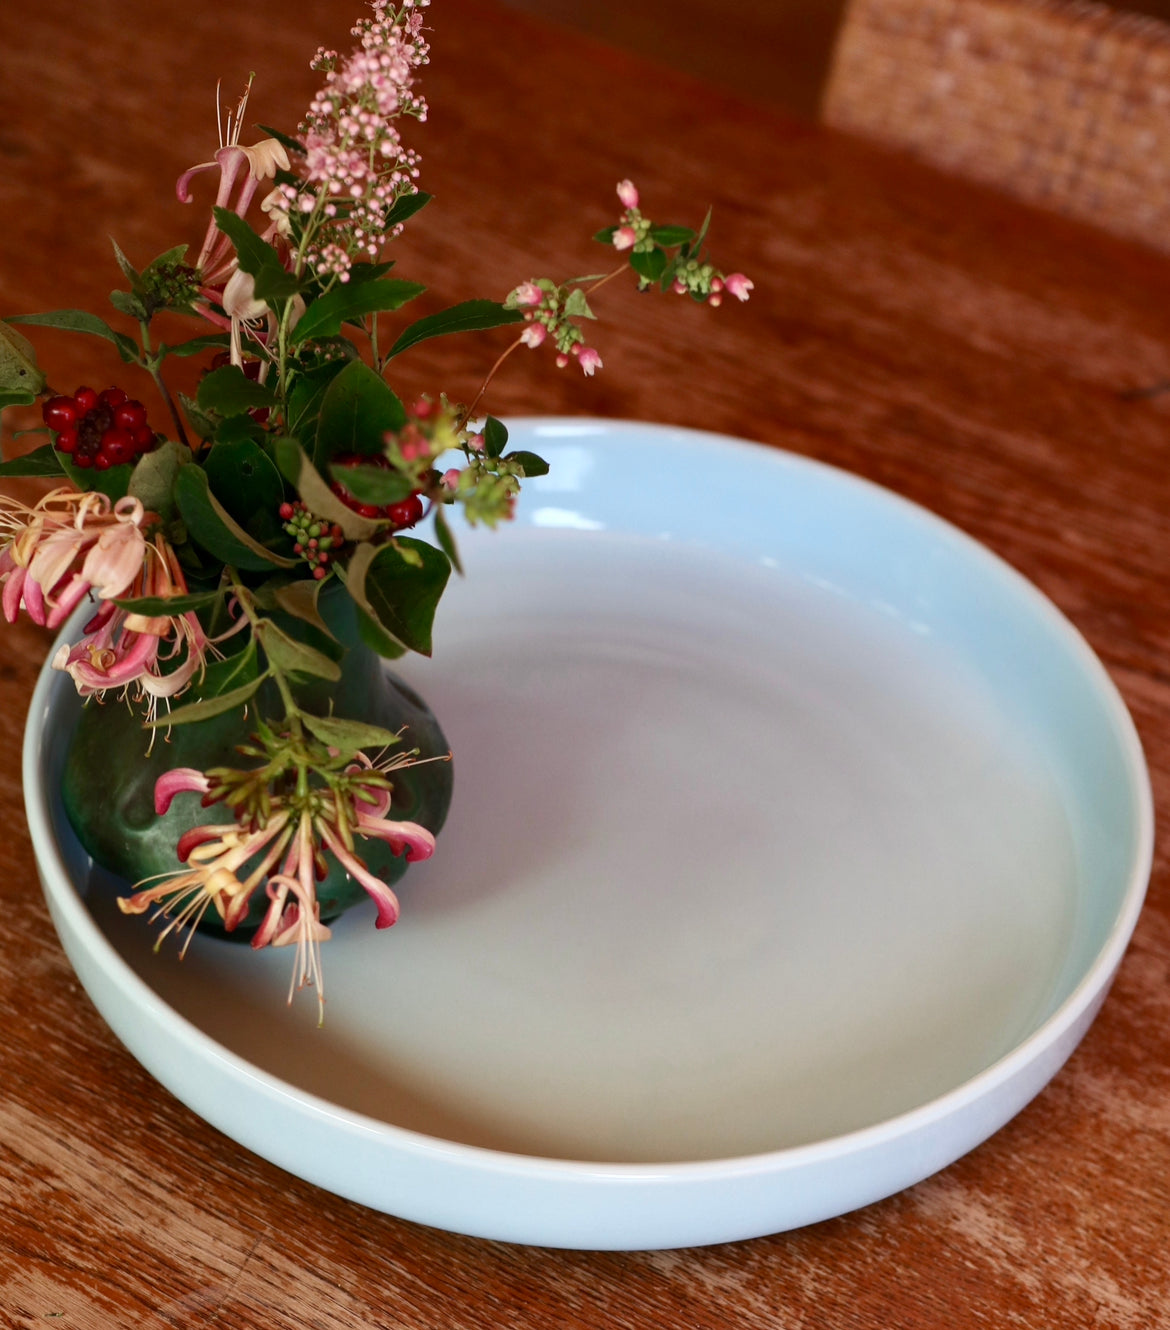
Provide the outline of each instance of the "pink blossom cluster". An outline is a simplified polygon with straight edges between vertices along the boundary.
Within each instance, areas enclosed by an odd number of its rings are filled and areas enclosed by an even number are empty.
[[[520,342],[535,350],[551,337],[556,349],[556,365],[562,369],[575,359],[584,373],[591,377],[603,364],[599,351],[585,344],[585,336],[573,321],[574,317],[594,318],[589,309],[585,293],[577,283],[559,287],[548,279],[534,279],[522,283],[510,292],[504,302],[506,307],[522,311],[527,326],[520,335]]]
[[[713,265],[692,256],[677,261],[670,289],[677,294],[690,295],[715,307],[721,305],[724,291],[742,301],[747,301],[755,283],[741,273],[724,274]],[[619,224],[612,234],[612,246],[619,251],[647,252],[655,248],[652,222],[641,213],[639,192],[631,180],[626,179],[618,183],[616,191],[623,208]]]
[[[416,69],[428,63],[429,47],[423,35],[421,10],[430,0],[403,0],[397,7],[384,0],[374,0],[372,17],[361,20],[352,31],[361,43],[347,58],[321,48],[311,66],[326,75],[324,84],[314,98],[301,128],[306,152],[300,182],[279,184],[263,205],[278,223],[296,213],[305,218],[301,256],[315,271],[347,280],[351,265],[358,258],[377,258],[384,237],[386,213],[398,198],[415,191],[420,157],[403,143],[394,121],[403,116],[426,120],[426,102],[412,90]]]

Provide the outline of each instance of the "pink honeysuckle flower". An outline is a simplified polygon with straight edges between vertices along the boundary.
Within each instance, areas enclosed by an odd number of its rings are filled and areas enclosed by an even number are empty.
[[[311,888],[307,890],[300,878],[278,876],[270,880],[270,887],[277,884],[278,890],[296,898],[283,907],[277,929],[269,944],[274,947],[295,946],[296,950],[288,997],[289,1004],[298,990],[307,986],[315,987],[318,1001],[319,1024],[323,1024],[325,995],[320,943],[331,938],[331,930],[320,921],[320,907]]]
[[[204,171],[217,169],[221,172],[215,206],[229,208],[241,217],[245,215],[261,181],[274,177],[278,170],[289,170],[290,164],[286,150],[278,140],[269,137],[249,147],[239,145],[239,137],[250,92],[250,82],[238,103],[234,116],[229,112],[226,133],[219,119],[217,90],[217,122],[219,130],[219,147],[211,160],[191,167],[181,175],[176,183],[176,195],[181,203],[191,202],[190,185],[193,178]],[[196,265],[207,285],[219,285],[225,280],[233,263],[231,243],[211,219]],[[231,194],[238,181],[239,188],[234,201]]]
[[[261,182],[274,176],[277,169],[288,170],[290,163],[284,147],[276,139],[267,139],[247,148],[235,142],[219,147],[212,160],[189,168],[176,182],[176,195],[184,203],[191,202],[190,183],[194,176],[206,170],[220,169],[220,177],[215,204],[244,217],[250,207]],[[206,285],[215,285],[226,279],[234,261],[231,242],[211,219],[196,264]],[[273,223],[271,228],[275,234],[277,224]]]
[[[729,293],[741,301],[749,300],[749,294],[754,287],[754,283],[742,273],[733,273],[723,279],[724,286]]]
[[[130,896],[118,898],[119,909],[126,914],[142,914],[153,906],[157,907],[155,918],[161,915],[171,920],[160,935],[159,942],[173,930],[189,929],[179,954],[184,955],[197,926],[209,907],[214,906],[227,931],[233,930],[246,915],[251,894],[272,869],[292,837],[288,812],[278,810],[260,829],[247,832],[234,823],[210,828],[202,843],[189,848],[188,861],[193,866],[163,875],[153,886],[140,885]],[[262,859],[243,881],[238,875],[241,869],[261,853]]]
[[[43,497],[32,509],[12,498],[0,498],[0,531],[7,529],[11,537],[0,553],[0,578],[3,582],[2,608],[7,621],[14,623],[22,603],[34,623],[57,628],[88,593],[93,592],[105,601],[124,594],[141,572],[147,546],[142,529],[147,517],[140,501],[126,496],[111,508],[108,498],[98,493],[57,490]]]
[[[268,303],[255,297],[255,281],[253,276],[237,268],[227,280],[220,297],[220,302],[230,322],[230,360],[233,365],[242,366],[242,329],[246,327],[250,330],[270,315]]]
[[[625,179],[617,184],[617,194],[622,205],[627,209],[636,209],[639,204],[639,192],[629,179]]]
[[[375,903],[377,910],[376,927],[380,929],[392,926],[399,916],[399,904],[395,894],[388,885],[369,870],[342,842],[339,836],[327,823],[321,822],[316,828],[323,842],[342,866],[355,878]]]
[[[603,362],[597,350],[583,345],[577,353],[577,357],[582,371],[588,376],[592,376],[596,370],[603,367]]]
[[[148,717],[153,720],[157,700],[175,697],[203,668],[211,644],[193,610],[176,615],[147,617],[131,613],[107,600],[86,627],[85,634],[73,647],[63,643],[53,659],[53,667],[70,673],[80,696],[103,695],[107,690],[133,688],[149,700]],[[161,536],[146,546],[146,557],[133,587],[133,596],[169,599],[187,592],[187,584],[174,552]],[[179,655],[183,656],[176,667],[163,671],[160,662]]]
[[[617,228],[613,236],[612,243],[614,248],[620,251],[631,249],[637,242],[637,233],[631,226],[623,225]]]
[[[272,875],[265,886],[270,905],[252,941],[253,948],[294,945],[296,952],[288,997],[290,1005],[296,991],[308,985],[316,987],[320,1023],[324,1013],[324,982],[320,943],[331,938],[331,932],[320,920],[320,910],[315,891],[315,866],[316,852],[310,815],[305,811],[300,817],[295,838],[288,851],[282,872]]]

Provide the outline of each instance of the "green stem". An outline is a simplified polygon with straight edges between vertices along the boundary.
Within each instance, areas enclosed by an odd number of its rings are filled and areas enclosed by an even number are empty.
[[[145,365],[166,405],[174,423],[178,437],[184,446],[191,448],[181,416],[161,373],[161,356],[152,355],[152,345],[149,320],[139,320],[141,335],[141,341]]]
[[[266,652],[267,674],[275,683],[285,707],[284,721],[288,724],[291,735],[298,744],[304,740],[304,731],[301,721],[301,714],[284,673],[275,661]],[[228,569],[233,593],[251,627],[254,639],[258,644],[262,641],[259,630],[261,621],[257,615],[249,593],[239,580],[234,569]]]
[[[470,406],[464,409],[457,420],[455,428],[460,431],[474,415],[476,409],[483,398],[492,380],[507,359],[523,342],[523,337],[519,336],[502,352],[490,369],[487,374]]]

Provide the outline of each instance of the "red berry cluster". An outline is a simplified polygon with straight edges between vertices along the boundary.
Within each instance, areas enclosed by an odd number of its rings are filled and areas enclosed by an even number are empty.
[[[331,483],[332,492],[348,507],[365,518],[388,520],[396,530],[413,527],[423,516],[424,508],[420,490],[416,491],[406,498],[384,506],[377,506],[360,501],[337,480]],[[334,467],[371,466],[389,469],[390,463],[383,455],[337,454],[332,460]]]
[[[42,412],[44,421],[58,435],[54,445],[62,452],[71,455],[75,465],[82,468],[93,467],[98,470],[133,461],[156,446],[158,439],[147,423],[147,410],[141,402],[129,398],[121,388],[111,387],[99,393],[88,387],[81,387],[71,396],[55,396],[44,404]]]
[[[338,552],[344,543],[344,534],[340,526],[326,522],[312,514],[301,501],[281,503],[279,512],[285,530],[294,540],[294,552],[304,558],[311,568],[313,577],[320,581],[327,575],[329,563],[336,558]]]

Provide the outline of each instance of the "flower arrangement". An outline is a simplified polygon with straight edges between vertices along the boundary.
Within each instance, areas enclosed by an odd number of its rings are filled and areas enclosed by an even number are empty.
[[[380,929],[399,916],[391,883],[407,863],[432,855],[446,799],[415,800],[420,816],[402,818],[404,781],[450,756],[422,711],[393,727],[341,702],[346,653],[430,653],[434,611],[459,557],[448,512],[458,505],[467,524],[494,527],[510,517],[523,481],[548,470],[540,456],[509,449],[506,425],[480,408],[493,377],[517,349],[549,347],[557,365],[595,374],[603,360],[584,335],[596,291],[620,276],[715,307],[727,295],[746,301],[753,284],[741,273],[722,274],[705,256],[706,223],[698,229],[652,223],[629,180],[618,185],[619,220],[595,238],[621,258],[611,272],[568,280],[524,279],[500,300],[475,299],[406,323],[398,313],[425,288],[392,273],[385,248],[430,200],[419,188],[420,160],[402,128],[427,117],[415,78],[428,59],[422,0],[374,0],[346,57],[321,48],[311,64],[323,81],[294,137],[262,126],[260,142],[242,144],[248,91],[220,129],[218,150],[178,178],[177,199],[190,204],[204,172],[215,175],[216,197],[197,257],[180,244],[139,269],[114,245],[126,286],[110,299],[135,336],[84,310],[17,316],[0,321],[0,407],[40,404],[49,441],[0,465],[0,476],[43,477],[54,486],[33,504],[0,496],[2,613],[57,629],[85,602],[92,610],[76,641],[60,645],[52,661],[93,705],[84,709],[68,814],[94,858],[138,883],[119,903],[123,911],[166,919],[161,937],[211,925],[262,946],[295,947],[291,994],[308,983],[324,998],[319,944],[330,936],[328,919],[354,897],[325,889],[332,880],[374,899]],[[393,361],[423,340],[513,326],[516,334],[466,403],[443,392],[403,404],[388,382]],[[127,365],[153,379],[165,421],[121,388],[52,390],[18,324],[66,329],[105,339]],[[147,814],[102,840],[119,813],[85,764],[86,745],[113,762],[121,733],[135,746],[111,786],[146,786]],[[175,357],[207,361],[194,396],[171,392],[167,371]],[[155,317],[163,312],[191,315],[204,330],[173,345],[157,339]],[[222,759],[181,764],[185,736],[199,737],[192,750]]]

